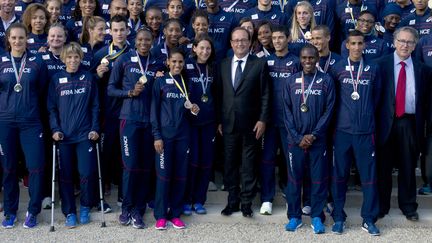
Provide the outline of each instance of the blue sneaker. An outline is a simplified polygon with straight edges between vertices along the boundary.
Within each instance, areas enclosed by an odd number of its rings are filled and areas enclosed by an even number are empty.
[[[206,208],[201,204],[199,203],[195,203],[197,204],[193,204],[195,205],[193,206],[196,213],[199,214],[206,214],[207,212]]]
[[[183,207],[183,214],[187,216],[193,215],[192,214],[192,205],[189,204],[185,204]]]
[[[90,221],[90,207],[81,206],[80,209],[80,223],[83,224],[88,224]]]
[[[419,187],[418,194],[421,195],[431,195],[432,193],[432,189],[428,184],[424,184],[420,189]]]
[[[16,222],[16,215],[10,214],[8,215],[6,215],[4,220],[2,222],[2,227],[6,229],[9,229],[14,227],[14,223]]]
[[[76,214],[72,213],[66,216],[66,219],[65,226],[69,228],[75,228],[77,225],[77,218]]]
[[[345,228],[345,222],[341,221],[337,221],[333,224],[332,228],[332,232],[335,234],[339,234],[338,235],[342,234]]]
[[[23,227],[26,228],[30,229],[31,228],[35,227],[37,224],[37,220],[36,216],[31,214],[32,213],[27,212],[26,215],[25,222],[23,223]]]
[[[145,226],[143,219],[143,217],[138,213],[134,213],[131,217],[132,225],[134,228],[139,229],[143,229]]]
[[[119,222],[120,224],[125,226],[129,225],[131,221],[131,217],[129,212],[125,210],[122,210],[122,212],[119,217]]]
[[[315,234],[320,234],[325,233],[325,226],[322,222],[320,217],[316,217],[312,218],[312,221],[311,226]]]
[[[374,236],[378,236],[380,235],[380,231],[379,230],[373,222],[369,222],[365,221],[362,224],[362,229],[367,232],[371,235]]]
[[[303,225],[302,222],[303,221],[299,218],[291,218],[288,223],[288,224],[285,225],[286,232],[287,231],[295,232],[293,231],[295,231]]]

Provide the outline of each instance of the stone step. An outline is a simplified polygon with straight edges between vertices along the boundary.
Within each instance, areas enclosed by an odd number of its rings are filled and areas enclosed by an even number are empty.
[[[201,215],[183,216],[187,223],[193,222],[204,223],[209,223],[213,222],[222,223],[245,222],[258,221],[261,223],[277,223],[282,225],[287,221],[285,200],[280,192],[278,192],[273,203],[273,215],[269,216],[259,215],[259,211],[260,203],[258,194],[253,204],[253,208],[255,214],[253,219],[244,218],[240,213],[236,213],[229,217],[223,216],[219,213],[225,207],[227,196],[227,192],[223,191],[216,191],[214,192],[208,192],[206,207],[208,211],[208,215]],[[379,221],[380,224],[391,225],[397,225],[414,224],[428,226],[432,223],[432,210],[430,210],[432,203],[432,196],[419,195],[417,199],[419,206],[418,212],[421,218],[419,222],[414,223],[407,221],[400,211],[397,206],[397,190],[395,187],[392,193],[391,210],[389,215]],[[362,199],[362,193],[358,191],[350,191],[347,193],[346,210],[348,217],[348,224],[355,225],[360,225],[362,221],[360,215],[360,211]],[[117,197],[115,188],[113,188],[112,195],[106,197],[107,202],[112,206],[113,212],[105,215],[105,220],[111,224],[117,224],[118,217],[121,212],[121,208],[117,206],[116,201]],[[28,201],[28,189],[21,187],[19,211],[18,216],[21,222],[23,221]],[[60,204],[58,201],[58,191],[56,195],[55,216],[56,223],[64,224],[64,217],[60,209]],[[43,224],[49,224],[50,220],[51,210],[43,210],[37,219]],[[145,221],[153,224],[154,220],[152,210],[148,209],[145,217]],[[94,221],[101,219],[101,214],[95,210],[92,210],[92,217]],[[331,217],[327,217],[327,226],[332,224]],[[305,223],[309,224],[310,218],[304,217]],[[76,205],[79,205],[79,200],[77,196]]]

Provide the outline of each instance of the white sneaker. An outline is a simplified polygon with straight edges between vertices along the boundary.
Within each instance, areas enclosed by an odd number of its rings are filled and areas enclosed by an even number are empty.
[[[270,202],[265,202],[263,203],[262,204],[262,205],[260,209],[260,214],[265,215],[272,215],[272,203]]]
[[[45,197],[42,202],[42,208],[45,209],[51,209],[51,201],[52,201],[51,197]]]
[[[310,215],[311,213],[311,207],[309,206],[304,206],[302,209],[302,213],[305,215]]]

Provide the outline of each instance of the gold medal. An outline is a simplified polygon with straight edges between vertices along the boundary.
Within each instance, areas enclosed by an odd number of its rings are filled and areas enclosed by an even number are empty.
[[[144,85],[145,84],[146,84],[148,80],[147,79],[145,75],[144,75],[140,77],[138,81],[139,83]]]
[[[22,91],[23,88],[21,84],[18,83],[14,85],[14,91],[18,93]]]
[[[205,94],[204,93],[201,97],[201,101],[204,103],[208,102],[209,99],[207,95]]]

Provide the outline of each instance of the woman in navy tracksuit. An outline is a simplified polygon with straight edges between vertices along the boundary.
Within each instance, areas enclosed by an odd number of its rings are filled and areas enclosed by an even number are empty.
[[[23,23],[28,29],[30,33],[27,40],[28,46],[29,51],[34,54],[38,52],[40,48],[46,46],[47,40],[47,36],[49,24],[49,19],[50,13],[46,10],[45,6],[39,3],[33,3],[28,6],[24,12],[22,18]]]
[[[29,172],[29,191],[30,199],[24,224],[24,228],[31,228],[37,225],[36,215],[40,213],[43,194],[43,180],[45,163],[43,130],[40,115],[40,108],[46,93],[46,67],[41,58],[26,51],[27,43],[27,37],[26,28],[21,23],[13,23],[6,32],[6,40],[7,52],[1,55],[0,72],[0,157],[3,171],[4,205],[4,212],[5,218],[2,222],[3,228],[12,228],[16,219],[19,201],[19,190],[17,172],[19,145],[24,153],[27,168]]]
[[[175,48],[169,52],[167,62],[170,72],[166,72],[164,76],[156,79],[153,89],[151,111],[151,119],[154,141],[154,145],[156,152],[156,171],[157,177],[154,215],[156,219],[156,223],[155,228],[161,230],[166,228],[168,218],[175,228],[185,228],[185,225],[180,218],[182,211],[182,206],[186,183],[188,160],[190,128],[188,117],[192,113],[197,115],[199,111],[199,107],[191,102],[189,98],[185,77],[181,74],[185,63],[184,54],[179,50]]]
[[[184,202],[183,213],[186,215],[191,215],[193,209],[198,214],[205,214],[206,210],[203,206],[206,200],[207,189],[209,183],[214,155],[214,143],[216,134],[214,90],[216,86],[215,83],[215,69],[212,65],[212,61],[215,54],[213,44],[210,38],[206,35],[200,35],[193,41],[192,51],[193,59],[186,61],[186,72],[188,79],[191,103],[196,103],[200,108],[199,115],[191,117],[190,153],[187,186]]]
[[[95,196],[97,181],[97,173],[96,150],[93,142],[98,139],[99,123],[98,121],[99,109],[97,86],[90,72],[84,71],[80,68],[80,64],[83,57],[83,53],[78,43],[72,42],[64,47],[61,56],[62,61],[66,64],[66,69],[55,74],[51,79],[49,87],[48,102],[48,109],[50,116],[50,124],[53,135],[52,138],[59,143],[59,168],[60,194],[62,201],[62,211],[66,218],[66,226],[70,228],[76,227],[77,223],[73,178],[74,160],[76,157],[80,178],[81,193],[80,198],[80,224],[86,224],[90,222],[90,213],[91,206],[95,204],[96,199]]]
[[[140,29],[137,33],[135,41],[136,49],[124,54],[116,61],[111,74],[108,86],[108,95],[116,97],[123,98],[123,102],[120,114],[120,140],[122,152],[123,168],[123,194],[122,213],[119,217],[120,224],[125,225],[132,223],[134,228],[144,228],[143,216],[146,208],[146,200],[152,190],[150,180],[150,175],[154,168],[154,150],[152,133],[150,121],[150,113],[152,89],[156,72],[164,68],[163,63],[159,63],[150,55],[149,51],[152,45],[153,39],[152,33],[146,29]]]

